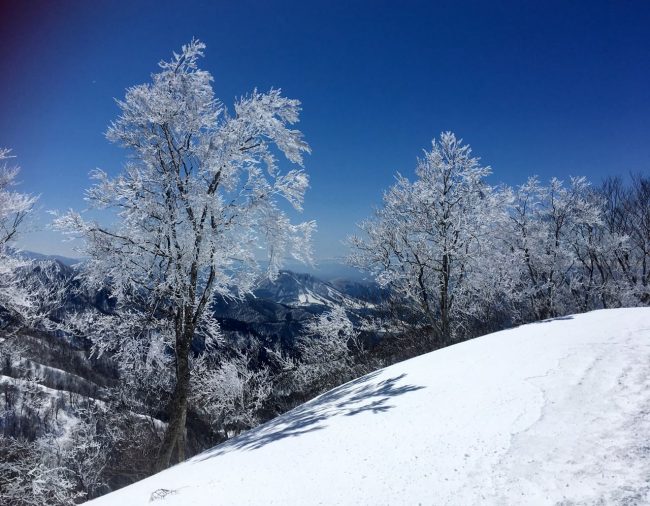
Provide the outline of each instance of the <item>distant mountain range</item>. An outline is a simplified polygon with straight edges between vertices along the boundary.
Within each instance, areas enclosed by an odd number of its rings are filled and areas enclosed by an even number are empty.
[[[220,322],[222,330],[226,336],[238,339],[252,337],[262,340],[268,345],[279,343],[283,346],[290,346],[303,331],[307,321],[326,310],[338,307],[344,307],[354,321],[357,317],[374,311],[377,303],[384,293],[376,284],[342,279],[327,282],[309,274],[282,270],[275,281],[264,280],[253,293],[239,300],[228,300],[218,299],[213,306],[214,312]]]
[[[285,263],[284,269],[295,272],[309,274],[319,279],[330,282],[336,279],[345,279],[353,281],[369,281],[370,279],[367,274],[347,264],[343,258],[333,258],[329,259],[322,259],[315,262],[314,265],[308,265],[290,260]]]
[[[323,281],[330,282],[334,280],[341,279],[358,282],[368,282],[370,279],[368,275],[361,271],[347,264],[343,258],[330,258],[316,261],[313,265],[306,264],[290,259],[285,262],[284,269],[292,272],[308,274]],[[26,250],[22,250],[18,253],[28,259],[37,260],[57,260],[62,263],[69,266],[82,262],[83,258],[76,258],[59,255],[52,255]],[[265,261],[260,263],[264,265]]]
[[[18,252],[19,256],[32,260],[55,260],[60,262],[65,265],[70,266],[80,263],[83,259],[69,257],[58,255],[52,255],[44,254],[32,251],[22,250]]]
[[[294,341],[303,331],[307,321],[326,310],[338,307],[345,307],[353,321],[362,315],[373,313],[377,304],[387,294],[376,283],[362,280],[359,272],[351,278],[338,276],[326,281],[311,274],[282,270],[274,281],[263,280],[253,293],[237,299],[216,299],[212,307],[226,337],[230,339],[247,341],[251,339],[261,340],[267,345],[291,346]],[[64,257],[23,251],[23,256],[35,260],[32,275],[42,276],[47,271],[50,279],[60,279],[71,278],[74,274],[74,266],[81,260]],[[80,295],[70,292],[64,306],[68,310],[82,310],[86,307],[95,307],[103,311],[110,311],[110,302],[104,292]],[[332,261],[323,272],[328,272],[331,276],[344,274],[350,268]]]
[[[368,306],[371,301],[365,301],[346,292],[347,287],[357,286],[357,282],[349,281],[345,283],[339,283],[338,287],[331,283],[326,282],[312,275],[305,273],[298,273],[284,269],[274,281],[266,280],[253,292],[257,297],[271,300],[278,303],[294,307],[303,307],[312,305],[323,306],[330,308],[340,306],[350,309],[360,309]]]

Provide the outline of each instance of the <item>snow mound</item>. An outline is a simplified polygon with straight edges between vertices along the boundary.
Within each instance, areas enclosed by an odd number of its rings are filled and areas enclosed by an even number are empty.
[[[432,504],[439,505],[503,504],[650,504],[650,308],[604,310],[556,319],[495,333],[397,364],[337,388],[260,427],[170,469],[92,502],[95,506],[192,505]]]

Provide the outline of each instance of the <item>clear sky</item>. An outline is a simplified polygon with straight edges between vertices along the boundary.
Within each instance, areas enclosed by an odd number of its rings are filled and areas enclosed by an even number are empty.
[[[341,242],[378,203],[397,170],[411,176],[418,156],[442,130],[454,130],[493,170],[492,183],[518,184],[534,173],[544,179],[584,174],[597,183],[607,174],[650,173],[650,1],[424,1],[211,1],[14,1],[0,0],[0,146],[12,147],[22,170],[20,190],[41,194],[40,208],[33,225],[40,230],[24,236],[23,247],[46,253],[71,254],[70,247],[57,234],[43,230],[48,221],[45,209],[84,208],[83,191],[89,184],[87,173],[96,166],[115,174],[125,160],[123,150],[108,143],[102,133],[119,112],[112,98],[122,98],[126,87],[147,81],[159,62],[195,36],[208,44],[203,66],[215,76],[215,92],[226,104],[257,87],[263,91],[273,86],[304,103],[300,127],[314,151],[305,165],[312,178],[303,217],[319,222],[314,251],[320,259],[344,254]]]

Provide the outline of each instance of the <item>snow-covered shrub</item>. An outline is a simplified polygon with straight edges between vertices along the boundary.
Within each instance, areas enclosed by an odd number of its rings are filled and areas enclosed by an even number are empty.
[[[317,316],[306,325],[304,335],[299,338],[297,347],[299,356],[293,371],[292,377],[296,390],[313,395],[348,381],[358,375],[356,369],[356,359],[362,350],[359,330],[355,328],[348,316],[345,309],[341,307],[336,307]]]
[[[193,378],[190,405],[208,419],[216,431],[228,437],[255,426],[260,422],[260,411],[271,392],[272,385],[267,367],[251,368],[251,359],[245,353],[240,351],[231,358],[223,359],[220,364],[201,356],[194,362],[192,372]]]

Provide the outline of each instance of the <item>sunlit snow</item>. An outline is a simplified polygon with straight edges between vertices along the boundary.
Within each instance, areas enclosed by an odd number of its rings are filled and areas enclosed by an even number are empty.
[[[648,504],[650,497],[650,308],[604,310],[532,324],[486,336],[397,364],[337,388],[268,423],[166,471],[91,502],[95,506],[188,505],[434,504],[439,505],[501,504]]]

